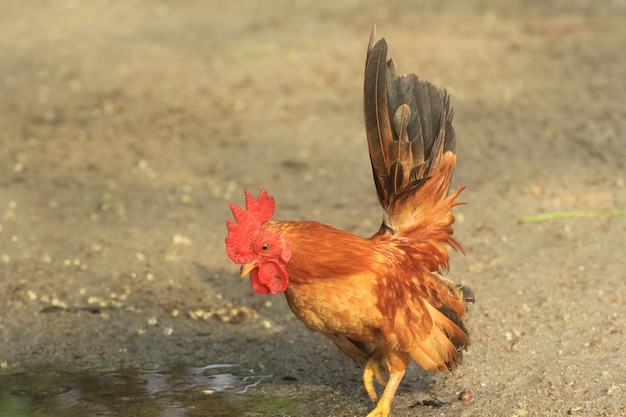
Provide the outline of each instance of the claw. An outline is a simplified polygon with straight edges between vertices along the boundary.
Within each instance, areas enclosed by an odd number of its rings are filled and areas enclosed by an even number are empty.
[[[398,386],[405,372],[404,369],[400,371],[391,373],[384,392],[377,404],[375,408],[366,417],[388,417],[390,413],[391,405],[394,396]],[[376,363],[380,364],[380,360]],[[369,363],[371,359],[367,361]]]
[[[370,412],[367,416],[368,417],[388,417],[390,413],[390,403],[385,402],[381,400],[378,404],[375,409]]]
[[[392,352],[389,354],[385,355],[386,369],[389,373],[389,377],[382,395],[373,411],[369,413],[367,417],[388,417],[390,413],[391,405],[397,389],[404,375],[409,358],[408,354],[401,352]],[[383,356],[377,349],[368,360],[366,364],[366,370],[364,373],[364,381],[366,389],[371,398],[370,390],[373,392],[375,401],[376,394],[373,388],[373,377],[376,373],[376,367],[380,372]]]
[[[383,357],[375,352],[368,360],[366,363],[363,375],[363,379],[364,387],[370,399],[374,402],[377,400],[378,396],[375,389],[373,380],[375,378],[382,387],[385,387],[387,382],[383,374],[383,373],[388,371],[383,363]]]

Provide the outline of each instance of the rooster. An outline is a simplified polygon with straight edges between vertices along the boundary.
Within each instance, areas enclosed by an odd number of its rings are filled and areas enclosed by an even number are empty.
[[[449,372],[462,361],[462,352],[471,341],[463,322],[467,304],[475,299],[470,289],[456,284],[440,274],[449,269],[448,247],[462,251],[460,244],[452,237],[453,207],[459,204],[458,197],[463,188],[447,194],[456,161],[455,140],[449,96],[414,74],[397,76],[393,59],[387,60],[387,44],[384,38],[376,41],[375,26],[368,45],[364,81],[364,109],[367,138],[375,185],[383,213],[382,226],[372,237],[365,238],[313,221],[274,221],[275,201],[264,188],[256,199],[245,190],[246,209],[230,204],[236,222],[227,220],[226,252],[235,264],[241,264],[240,275],[244,277],[249,274],[252,287],[258,294],[284,293],[290,308],[309,330],[323,333],[345,354],[363,366],[363,384],[368,395],[374,403],[378,398],[374,379],[385,389],[369,417],[387,417],[396,391],[411,358],[428,371]]]

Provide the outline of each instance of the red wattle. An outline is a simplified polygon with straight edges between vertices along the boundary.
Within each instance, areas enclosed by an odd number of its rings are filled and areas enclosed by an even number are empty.
[[[267,285],[266,285],[262,283],[261,282],[259,278],[259,268],[257,267],[250,272],[250,282],[254,291],[260,294],[269,294],[270,290]]]
[[[274,261],[266,261],[268,262],[259,263],[259,284],[265,285],[270,294],[275,294],[285,291],[288,285],[288,277],[286,271],[282,265]]]

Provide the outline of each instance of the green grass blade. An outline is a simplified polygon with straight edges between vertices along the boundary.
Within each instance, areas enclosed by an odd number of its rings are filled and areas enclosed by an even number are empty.
[[[562,211],[547,213],[526,216],[521,219],[521,223],[528,223],[546,221],[568,218],[598,217],[626,217],[626,211],[618,210],[602,210],[600,211]]]

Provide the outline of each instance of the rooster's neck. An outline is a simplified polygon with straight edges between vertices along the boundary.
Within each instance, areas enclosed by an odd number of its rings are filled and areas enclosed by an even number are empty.
[[[325,278],[337,278],[362,272],[369,271],[384,262],[385,257],[381,251],[381,246],[368,239],[320,223],[308,221],[304,222],[273,221],[270,227],[275,231],[282,233],[291,246],[292,256],[286,268],[289,276],[290,284],[297,284]]]

